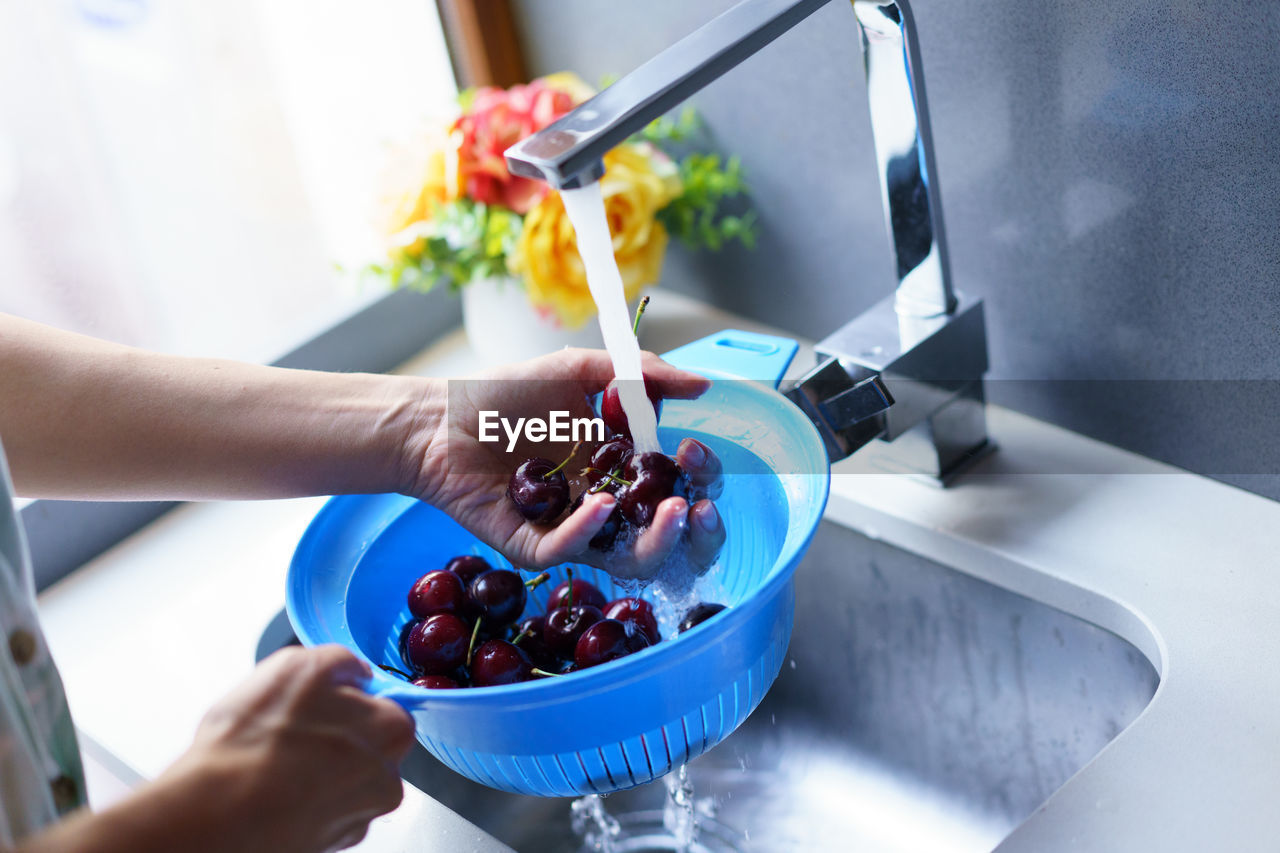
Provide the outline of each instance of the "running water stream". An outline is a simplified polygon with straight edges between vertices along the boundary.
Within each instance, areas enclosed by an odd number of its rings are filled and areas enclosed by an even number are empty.
[[[579,251],[584,263],[589,288],[596,304],[604,343],[612,361],[621,403],[626,414],[637,453],[661,452],[654,409],[644,390],[640,351],[626,303],[624,285],[615,259],[600,183],[594,182],[580,188],[560,190],[567,214],[574,227]],[[631,838],[619,821],[606,812],[602,796],[592,794],[575,800],[571,805],[573,830],[583,839],[584,849],[604,853],[622,853],[633,850],[659,850],[692,853],[697,850],[697,822],[692,788],[685,765],[664,778],[667,794],[661,818],[666,837],[656,838],[652,829]],[[637,848],[627,841],[644,845]]]
[[[592,182],[580,188],[560,190],[566,212],[574,227],[579,251],[584,263],[589,289],[596,304],[604,345],[611,358],[619,388],[620,401],[627,417],[637,453],[660,452],[654,409],[644,390],[640,348],[634,334],[626,302],[624,285],[616,262],[600,182]]]

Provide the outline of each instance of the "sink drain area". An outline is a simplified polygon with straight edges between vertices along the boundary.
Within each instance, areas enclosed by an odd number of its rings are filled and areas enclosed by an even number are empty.
[[[680,838],[665,825],[663,810],[646,810],[611,816],[617,831],[608,840],[589,834],[578,849],[579,853],[745,853],[749,848],[744,846],[744,834],[712,818],[701,818],[698,822],[696,839],[690,842]]]

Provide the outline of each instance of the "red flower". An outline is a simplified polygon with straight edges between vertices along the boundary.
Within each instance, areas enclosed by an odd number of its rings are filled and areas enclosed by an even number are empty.
[[[475,92],[468,110],[454,122],[451,132],[459,153],[459,173],[463,195],[478,202],[502,205],[522,216],[548,192],[546,183],[510,175],[502,153],[521,139],[544,128],[576,106],[578,101],[569,91],[551,86],[544,80],[539,80],[505,89],[486,87]]]

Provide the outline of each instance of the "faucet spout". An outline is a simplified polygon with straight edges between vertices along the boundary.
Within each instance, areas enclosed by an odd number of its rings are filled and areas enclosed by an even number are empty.
[[[605,153],[755,53],[825,4],[829,0],[744,0],[691,33],[540,132],[528,137],[504,152],[511,174],[545,181],[557,189],[574,187],[598,178],[603,172],[601,161]]]
[[[874,142],[881,177],[882,199],[897,264],[897,307],[902,314],[925,317],[953,313],[958,303],[951,284],[936,184],[929,179],[935,172],[925,93],[912,16],[907,0],[856,0],[852,4],[861,30]],[[543,130],[524,139],[504,152],[511,174],[542,180],[559,189],[581,186],[603,176],[603,154],[785,33],[830,0],[743,0]]]

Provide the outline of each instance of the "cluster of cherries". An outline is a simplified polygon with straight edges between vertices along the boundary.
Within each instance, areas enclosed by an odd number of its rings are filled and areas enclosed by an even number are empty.
[[[694,503],[705,495],[697,494],[688,476],[672,457],[658,452],[636,453],[616,383],[610,383],[602,396],[601,417],[612,436],[596,449],[583,473],[588,486],[570,503],[570,485],[563,471],[574,454],[558,465],[542,457],[529,458],[513,472],[508,487],[507,495],[525,519],[540,524],[552,524],[565,510],[576,511],[589,494],[604,491],[614,495],[616,502],[613,512],[590,542],[590,548],[608,551],[623,533],[648,527],[655,517],[658,505],[668,497],[679,496]],[[661,410],[661,397],[646,381],[645,389],[658,417]]]
[[[426,573],[414,583],[407,597],[413,618],[400,633],[400,653],[413,685],[429,688],[479,687],[515,683],[542,677],[563,675],[623,657],[662,640],[651,603],[640,598],[626,597],[608,602],[598,588],[583,579],[570,577],[553,588],[544,614],[521,617],[526,607],[528,590],[550,579],[546,571],[527,581],[510,569],[494,569],[481,556],[467,555],[452,558],[444,568]],[[724,609],[723,605],[698,604],[688,612],[678,627],[681,633]]]

